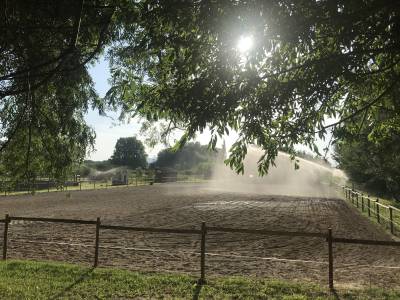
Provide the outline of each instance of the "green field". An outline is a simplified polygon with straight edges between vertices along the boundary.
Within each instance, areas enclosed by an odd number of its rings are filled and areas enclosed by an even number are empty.
[[[211,278],[204,286],[197,285],[196,278],[184,275],[128,272],[124,270],[102,268],[94,269],[75,265],[41,262],[13,261],[0,262],[0,299],[135,299],[139,298],[200,299],[336,299],[327,289],[306,283],[294,283],[264,279],[237,277]],[[338,291],[339,299],[400,299],[400,293],[388,290],[368,289],[366,290],[354,290]]]

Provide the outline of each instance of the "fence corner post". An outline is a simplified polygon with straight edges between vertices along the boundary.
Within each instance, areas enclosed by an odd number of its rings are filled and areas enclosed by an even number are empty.
[[[329,261],[328,266],[329,270],[328,271],[328,276],[329,288],[332,292],[334,289],[333,270],[333,244],[332,229],[330,228],[328,228],[327,243],[328,241],[328,259]]]
[[[206,283],[205,276],[205,253],[206,235],[207,230],[205,222],[202,222],[201,229],[201,275],[198,283],[201,285],[202,285]]]
[[[97,217],[96,224],[96,231],[95,248],[95,254],[94,263],[93,267],[97,267],[98,266],[98,262],[99,246],[99,238],[100,228],[101,222],[100,217]]]
[[[3,255],[2,259],[5,260],[7,259],[7,253],[8,235],[8,229],[10,221],[10,219],[9,214],[6,214],[5,217],[4,229],[3,244]]]

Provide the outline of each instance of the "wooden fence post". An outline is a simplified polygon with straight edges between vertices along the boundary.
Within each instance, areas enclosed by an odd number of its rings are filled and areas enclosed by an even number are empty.
[[[96,267],[98,266],[98,262],[99,246],[99,237],[101,221],[100,222],[100,217],[97,217],[96,224],[96,231],[95,248],[95,252],[94,265],[92,266]]]
[[[351,190],[351,197],[352,203],[354,206],[354,190]]]
[[[393,217],[393,211],[391,206],[389,206],[389,211],[390,221],[390,225],[391,233],[394,234],[394,230]]]
[[[376,207],[377,221],[379,223],[380,223],[380,219],[379,206],[379,200],[377,197],[375,205]]]
[[[366,196],[368,197],[367,200],[368,214],[369,218],[371,216],[370,207],[370,195]]]
[[[359,208],[359,201],[358,192],[356,195],[356,207]]]
[[[4,230],[3,245],[3,260],[6,260],[7,258],[7,253],[8,235],[8,229],[10,221],[9,215],[7,213],[5,216]]]
[[[328,228],[328,234],[327,238],[328,246],[328,257],[329,261],[328,266],[329,270],[327,271],[329,272],[328,276],[329,288],[330,290],[334,290],[333,273],[333,248],[332,229],[330,228]]]
[[[365,195],[361,194],[361,204],[362,212],[364,212],[364,196]]]
[[[94,183],[94,189],[96,189],[96,184],[95,186],[96,182],[94,180],[93,185]]]
[[[206,223],[204,222],[202,222],[201,231],[201,276],[199,282],[199,284],[205,284],[205,253],[206,235]]]

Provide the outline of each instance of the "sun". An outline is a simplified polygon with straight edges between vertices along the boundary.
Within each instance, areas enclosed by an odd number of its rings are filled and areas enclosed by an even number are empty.
[[[254,41],[252,36],[241,36],[238,41],[237,44],[237,50],[241,53],[243,54],[248,52],[253,46]]]

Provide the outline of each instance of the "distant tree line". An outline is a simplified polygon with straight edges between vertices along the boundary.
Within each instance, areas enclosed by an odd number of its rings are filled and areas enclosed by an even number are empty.
[[[75,171],[84,177],[89,176],[92,170],[103,172],[119,167],[127,167],[130,169],[168,169],[190,174],[198,174],[206,177],[211,175],[212,169],[217,161],[221,163],[225,158],[226,149],[224,145],[222,149],[210,150],[208,146],[197,143],[189,143],[177,150],[172,147],[167,148],[162,150],[158,153],[157,158],[154,162],[148,165],[147,160],[148,155],[142,142],[135,137],[123,137],[118,139],[112,156],[108,160],[100,161],[95,161],[87,160],[76,168]]]
[[[209,147],[196,142],[197,143],[189,143],[177,150],[173,148],[168,148],[163,150],[158,153],[156,161],[149,166],[152,168],[167,168],[188,172],[210,176],[212,171],[212,169],[217,161],[222,162],[225,157],[225,145],[223,148],[210,151]]]
[[[317,154],[313,154],[305,151],[296,151],[296,157],[302,158],[316,163],[321,164],[319,165],[331,166],[329,162],[326,158],[322,156]]]

